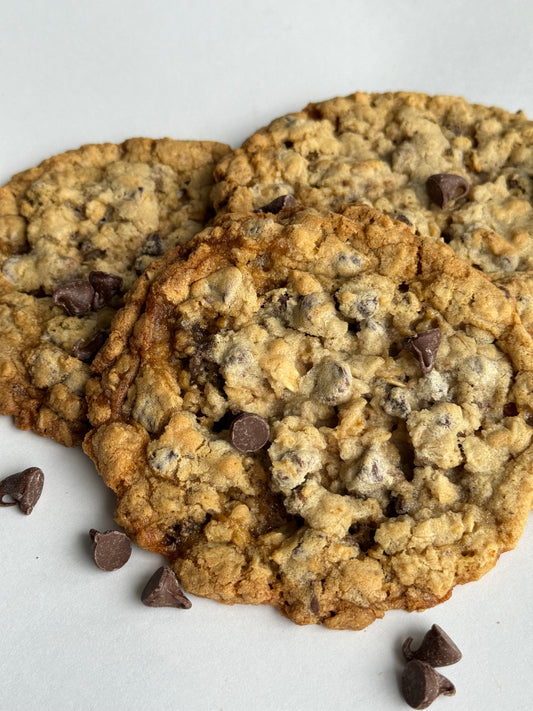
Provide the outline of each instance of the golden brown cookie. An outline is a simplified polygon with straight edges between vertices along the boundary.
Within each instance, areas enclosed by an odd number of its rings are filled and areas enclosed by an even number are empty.
[[[163,266],[154,263],[137,283],[108,344],[93,363],[98,376],[88,382],[87,392],[92,429],[83,444],[107,485],[118,494],[117,521],[139,545],[167,556],[186,591],[228,603],[271,603],[298,624],[321,623],[333,628],[361,629],[393,607],[417,611],[447,600],[456,584],[475,580],[492,568],[501,553],[517,545],[533,500],[533,343],[518,318],[513,299],[440,243],[418,237],[410,229],[367,206],[346,208],[344,215],[299,208],[283,209],[279,214],[223,215]]]
[[[17,175],[0,190],[0,400],[0,413],[14,416],[15,424],[22,429],[32,429],[65,445],[79,445],[88,427],[86,418],[85,385],[89,375],[89,362],[106,339],[112,318],[125,293],[153,259],[179,243],[185,242],[204,227],[212,212],[209,198],[214,164],[229,150],[228,146],[213,142],[136,138],[120,144],[90,145],[50,158],[38,166]]]
[[[279,196],[290,192],[304,205],[335,210],[345,202],[365,203],[409,224],[415,233],[445,241],[467,262],[487,273],[509,280],[509,275],[517,275],[524,281],[525,273],[533,271],[533,123],[521,112],[514,114],[498,108],[472,104],[461,98],[403,92],[376,94],[359,93],[310,104],[303,110],[277,119],[251,136],[242,147],[222,160],[215,171],[214,204],[219,211],[249,211],[260,208]],[[525,324],[533,332],[533,320]]]

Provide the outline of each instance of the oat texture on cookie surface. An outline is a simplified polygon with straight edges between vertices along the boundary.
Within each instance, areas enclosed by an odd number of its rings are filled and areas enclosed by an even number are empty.
[[[107,338],[111,320],[129,288],[150,263],[168,249],[186,241],[203,228],[211,215],[209,195],[214,164],[230,148],[214,142],[137,138],[119,144],[88,145],[48,159],[38,166],[19,174],[0,190],[0,409],[0,413],[14,416],[15,425],[69,445],[79,445],[88,427],[84,394],[92,358]]]
[[[477,579],[493,567],[501,553],[517,545],[533,499],[532,340],[518,318],[513,298],[455,255],[447,245],[419,238],[410,228],[367,206],[346,207],[342,214],[290,206],[274,214],[222,215],[155,277],[141,300],[132,296],[108,348],[99,353],[87,391],[92,426],[83,444],[107,485],[117,493],[117,522],[143,547],[165,555],[187,592],[229,603],[272,604],[298,624],[320,623],[333,628],[362,629],[390,609],[421,610],[448,599],[455,585]]]
[[[532,271],[533,267],[533,123],[522,112],[512,113],[503,109],[471,103],[460,97],[434,96],[410,92],[357,93],[310,104],[304,109],[276,119],[253,134],[237,151],[222,158],[215,172],[214,203],[219,211],[242,211],[256,209],[289,192],[305,205],[335,210],[345,202],[363,202],[409,224],[417,234],[446,242],[464,259],[516,293],[526,326],[533,331]]]

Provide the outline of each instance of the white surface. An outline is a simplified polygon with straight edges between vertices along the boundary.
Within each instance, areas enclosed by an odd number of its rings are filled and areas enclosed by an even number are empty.
[[[463,650],[464,660],[444,671],[457,685],[457,696],[437,700],[431,709],[500,711],[530,709],[533,692],[533,629],[532,522],[515,552],[507,553],[482,581],[457,589],[449,602],[422,614],[391,613],[362,632],[335,632],[313,627],[299,628],[268,608],[228,607],[194,598],[191,611],[145,608],[138,599],[143,586],[161,560],[136,548],[127,566],[112,574],[97,570],[91,560],[88,530],[112,528],[113,498],[80,450],[70,450],[14,428],[8,418],[0,418],[1,477],[35,464],[42,467],[46,477],[43,495],[31,516],[25,517],[15,508],[0,509],[1,582],[0,711],[88,711],[168,709],[174,711],[356,710],[384,711],[408,708],[398,695],[399,644],[407,634],[420,634],[435,622],[445,628]],[[0,0],[0,182],[50,155],[87,142],[118,141],[136,135],[215,139],[238,146],[249,133],[278,115],[303,107],[307,102],[360,90],[403,89],[462,95],[468,99],[533,114],[533,60],[532,43],[533,5],[527,0],[431,1],[425,0],[279,1],[92,0],[88,2]]]

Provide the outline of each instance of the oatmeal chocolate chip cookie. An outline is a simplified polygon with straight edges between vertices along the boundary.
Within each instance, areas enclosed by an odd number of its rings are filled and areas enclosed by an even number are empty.
[[[460,98],[409,93],[358,94],[310,104],[302,111],[279,118],[250,137],[240,149],[222,159],[215,171],[214,204],[219,210],[240,212],[257,209],[284,194],[292,194],[304,205],[335,210],[344,202],[366,203],[407,224],[418,234],[444,240],[464,259],[474,266],[495,276],[533,271],[533,124],[521,112],[513,114],[501,109],[472,104]],[[529,318],[525,325],[533,332],[533,319]]]
[[[79,444],[88,428],[84,395],[90,361],[106,339],[111,320],[125,293],[152,260],[177,244],[188,240],[205,226],[211,208],[209,198],[214,164],[230,148],[219,143],[138,138],[120,144],[89,145],[48,159],[39,166],[17,175],[0,191],[0,413],[14,416],[17,427],[34,430],[67,446]]]
[[[533,500],[533,344],[517,315],[513,299],[456,256],[447,245],[418,237],[406,226],[366,206],[346,208],[344,215],[291,207],[276,214],[222,215],[190,245],[187,259],[179,258],[153,279],[146,299],[134,298],[125,306],[124,330],[115,337],[122,347],[100,351],[87,391],[92,429],[83,444],[107,485],[118,494],[117,522],[142,546],[166,556],[187,592],[228,602],[273,604],[298,624],[321,623],[333,628],[361,629],[393,607],[417,611],[448,599],[454,585],[477,579],[493,567],[501,553],[515,546],[526,522]]]

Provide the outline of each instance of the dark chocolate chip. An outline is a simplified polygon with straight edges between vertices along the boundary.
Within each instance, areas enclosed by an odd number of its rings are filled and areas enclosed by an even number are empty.
[[[398,516],[403,515],[408,513],[410,508],[408,502],[404,496],[400,495],[395,495],[397,496],[392,496],[386,509],[386,513],[389,518],[393,518]]]
[[[132,549],[131,541],[126,534],[120,531],[112,530],[101,533],[92,528],[89,533],[94,543],[93,550],[93,555],[94,561],[98,568],[107,572],[116,570],[122,567],[129,559],[131,555]]]
[[[173,607],[181,609],[191,609],[191,602],[185,595],[180,587],[179,583],[175,574],[170,567],[160,567],[149,580],[144,589],[141,596],[141,600],[145,605],[153,607]]]
[[[405,659],[409,661],[415,659],[428,663],[433,667],[439,667],[454,664],[462,658],[462,654],[457,646],[439,625],[434,624],[426,634],[418,650],[414,651],[410,648],[413,641],[413,637],[408,637],[402,645],[402,651]]]
[[[434,368],[437,352],[441,342],[442,334],[439,328],[433,328],[404,340],[404,348],[417,357],[423,374],[429,374]]]
[[[513,417],[518,415],[518,409],[515,403],[513,402],[509,402],[504,405],[503,409],[503,413],[504,417]]]
[[[269,425],[263,418],[256,414],[246,412],[239,415],[232,423],[230,427],[230,433],[231,441],[235,448],[242,452],[254,452],[260,450],[268,441],[270,433]]]
[[[426,190],[430,200],[442,208],[452,201],[466,196],[469,191],[469,183],[460,175],[444,173],[430,175],[426,182]]]
[[[65,284],[58,287],[52,295],[53,302],[57,305],[62,306],[70,316],[80,316],[88,313],[91,311],[93,299],[95,292],[93,287],[88,281],[79,279]]]
[[[401,214],[396,214],[394,217],[395,220],[402,222],[408,226],[411,227],[413,226],[412,223],[405,215]]]
[[[113,297],[121,291],[123,279],[118,275],[96,270],[89,273],[89,281],[94,290],[94,296],[92,302],[92,309],[97,310],[111,303]]]
[[[255,210],[255,212],[262,213],[268,213],[277,214],[282,210],[287,207],[293,207],[297,205],[296,199],[292,194],[280,195],[269,203]]]
[[[414,709],[427,709],[438,696],[443,695],[451,696],[455,694],[455,687],[448,679],[434,670],[428,663],[417,660],[412,660],[407,665],[402,676],[401,683],[401,691],[404,699]]]
[[[72,353],[73,356],[83,361],[90,361],[100,349],[105,341],[107,336],[106,332],[102,330],[97,330],[92,336],[87,339],[79,339],[73,344]]]
[[[162,241],[160,236],[157,232],[151,234],[147,236],[145,241],[142,247],[142,254],[150,256],[161,256],[164,252]]]
[[[35,505],[41,496],[44,482],[44,476],[42,470],[37,467],[30,467],[18,473],[9,476],[0,482],[0,506],[9,506],[18,505],[21,512],[27,515],[31,514]],[[4,496],[10,497],[14,501],[3,501]]]

